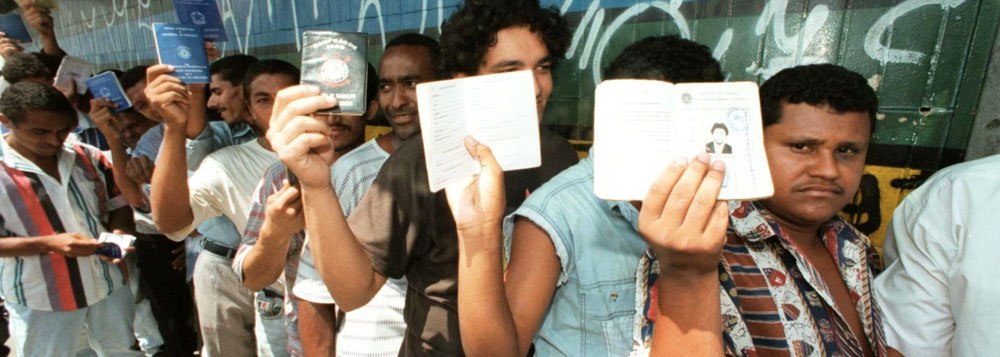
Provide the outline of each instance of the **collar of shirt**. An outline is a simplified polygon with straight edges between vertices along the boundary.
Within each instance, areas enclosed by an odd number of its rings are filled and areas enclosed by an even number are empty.
[[[761,203],[754,201],[731,201],[729,205],[730,217],[730,228],[737,235],[752,243],[766,240],[772,238],[787,239],[782,232],[780,224],[773,219]],[[840,217],[836,215],[822,225],[822,233],[821,238],[825,241],[832,237],[836,237],[838,247],[846,243],[861,246],[866,246],[870,245],[868,238],[854,228]],[[826,242],[829,247],[831,242]]]
[[[23,171],[36,173],[46,177],[51,177],[33,162],[27,159],[6,143],[5,136],[0,139],[0,159],[8,166]],[[61,181],[60,184],[65,186],[70,178],[76,157],[73,140],[66,140],[63,144],[62,151],[59,156],[58,161],[58,167]]]
[[[246,122],[241,122],[236,124],[230,125],[230,128],[232,132],[233,138],[239,138],[243,137],[247,135],[254,135],[252,129]]]

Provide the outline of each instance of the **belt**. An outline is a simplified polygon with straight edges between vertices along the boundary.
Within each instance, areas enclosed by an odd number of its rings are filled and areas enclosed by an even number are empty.
[[[235,249],[226,247],[215,243],[208,239],[203,240],[203,248],[208,251],[220,256],[224,257],[228,259],[232,259],[236,254],[237,250]]]

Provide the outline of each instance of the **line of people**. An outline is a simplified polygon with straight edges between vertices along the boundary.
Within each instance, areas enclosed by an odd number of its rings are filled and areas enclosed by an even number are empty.
[[[566,139],[540,126],[542,166],[503,173],[487,147],[468,137],[467,150],[483,167],[478,176],[435,194],[429,189],[415,87],[421,82],[522,70],[532,71],[538,116],[542,118],[571,35],[559,10],[542,8],[536,0],[464,3],[442,26],[439,40],[409,32],[386,42],[377,70],[369,65],[364,116],[324,114],[337,100],[299,82],[299,68],[285,61],[235,54],[213,60],[209,85],[182,83],[168,65],[138,66],[118,75],[134,108],[115,114],[114,103],[52,88],[52,59],[65,55],[54,38],[51,15],[28,4],[21,11],[44,39],[41,52],[24,54],[18,44],[0,36],[0,52],[7,61],[0,74],[11,84],[0,97],[0,121],[9,131],[0,144],[0,283],[16,353],[26,356],[117,355],[192,355],[200,338],[202,356],[639,355],[719,355],[876,356],[936,354],[977,354],[981,341],[964,340],[958,334],[983,337],[986,319],[957,329],[945,295],[954,278],[949,259],[965,241],[929,231],[974,220],[966,211],[944,223],[924,224],[926,205],[951,207],[940,186],[962,179],[958,168],[901,206],[887,245],[891,265],[884,275],[869,239],[837,216],[858,190],[878,111],[878,97],[861,75],[831,64],[798,66],[778,72],[759,87],[765,139],[775,196],[757,201],[717,201],[726,167],[706,154],[672,161],[642,202],[602,200],[593,193],[594,154],[581,159]],[[721,82],[725,76],[706,46],[674,36],[656,36],[629,45],[603,70],[604,79],[641,79],[674,82]],[[137,235],[136,253],[123,260],[94,256],[102,232],[122,232]],[[996,302],[998,294],[969,289],[962,314]],[[391,129],[365,141],[368,125],[381,113]],[[966,269],[985,266],[988,256],[974,255]],[[960,170],[995,167],[995,159]]]

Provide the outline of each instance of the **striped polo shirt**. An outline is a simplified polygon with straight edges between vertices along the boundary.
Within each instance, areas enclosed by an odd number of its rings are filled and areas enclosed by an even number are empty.
[[[0,139],[0,235],[1,239],[43,236],[72,232],[94,237],[109,230],[103,225],[111,211],[128,205],[114,183],[110,162],[97,148],[67,139],[59,156],[58,165],[61,180],[56,180],[10,147],[4,140]],[[0,292],[7,301],[43,311],[72,311],[89,306],[105,298],[126,283],[127,273],[123,267],[105,262],[95,256],[81,257],[68,257],[54,252],[34,255],[0,258]]]

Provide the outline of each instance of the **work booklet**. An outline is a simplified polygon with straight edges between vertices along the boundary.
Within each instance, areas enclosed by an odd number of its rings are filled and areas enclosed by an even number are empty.
[[[32,42],[32,39],[25,24],[22,19],[20,13],[13,12],[4,15],[0,15],[0,31],[4,32],[7,38],[18,40],[22,43],[28,43]]]
[[[454,183],[479,173],[482,167],[468,152],[464,145],[465,136],[469,136],[489,146],[503,170],[507,171],[538,167],[541,163],[538,113],[537,113],[533,75],[529,70],[507,73],[478,76],[417,84],[418,107],[430,188],[434,192]]]
[[[57,70],[54,82],[54,86],[59,88],[70,89],[75,83],[75,89],[78,94],[82,94],[86,92],[86,79],[90,77],[93,71],[94,65],[87,61],[69,56],[64,56]]]
[[[172,65],[176,68],[173,74],[187,84],[198,83],[210,83],[208,61],[204,41],[200,28],[190,25],[157,23],[153,23],[154,42],[159,63]]]
[[[750,82],[672,84],[664,81],[642,80],[607,80],[598,85],[595,94],[594,135],[594,175],[595,194],[600,198],[612,200],[643,200],[654,181],[670,163],[682,157],[692,160],[701,153],[708,153],[712,161],[721,160],[726,164],[726,173],[719,199],[758,199],[773,195],[773,186],[763,142],[763,133],[757,84]]]
[[[203,37],[206,40],[216,42],[224,42],[228,40],[220,11],[215,0],[173,0],[173,4],[180,23],[195,26],[201,28]]]
[[[117,105],[112,111],[119,112],[126,110],[132,106],[121,85],[117,78],[113,72],[107,71],[92,77],[86,80],[86,85],[90,90],[92,94],[95,98],[104,98],[109,100]]]
[[[302,47],[301,83],[317,86],[323,94],[333,95],[337,100],[337,106],[321,112],[360,116],[364,114],[367,108],[366,96],[368,63],[366,59],[367,49],[367,35],[362,33],[347,33],[328,31],[307,31],[303,33]]]

